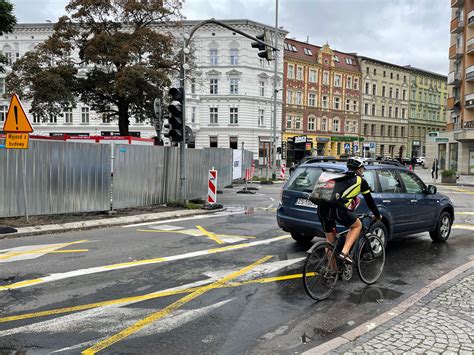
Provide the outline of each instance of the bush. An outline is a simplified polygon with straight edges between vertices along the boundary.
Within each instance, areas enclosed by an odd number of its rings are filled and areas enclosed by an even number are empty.
[[[457,174],[457,172],[455,170],[451,169],[446,169],[448,170],[443,170],[441,173],[442,176],[445,177],[456,176]]]

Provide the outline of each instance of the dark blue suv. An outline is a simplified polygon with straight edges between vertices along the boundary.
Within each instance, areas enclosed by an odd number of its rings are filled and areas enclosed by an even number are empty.
[[[450,234],[452,224],[454,220],[454,207],[449,197],[437,192],[436,186],[430,185],[426,186],[417,175],[403,167],[385,164],[366,165],[364,177],[371,187],[373,197],[383,218],[371,225],[370,231],[381,237],[385,244],[391,237],[412,234],[428,231],[433,241],[446,241]],[[317,215],[316,207],[308,198],[319,175],[324,171],[345,172],[347,168],[344,162],[307,163],[297,168],[283,188],[279,207],[277,213],[277,219],[279,227],[290,233],[297,242],[310,242],[314,236],[324,237],[321,225]],[[360,214],[370,212],[361,195],[361,202],[356,212]],[[337,228],[343,230],[342,226]]]

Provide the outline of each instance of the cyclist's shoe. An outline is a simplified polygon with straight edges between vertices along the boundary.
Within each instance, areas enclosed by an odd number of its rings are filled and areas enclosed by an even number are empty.
[[[352,264],[353,262],[352,258],[348,255],[342,252],[337,256],[337,257],[341,260],[346,263]]]

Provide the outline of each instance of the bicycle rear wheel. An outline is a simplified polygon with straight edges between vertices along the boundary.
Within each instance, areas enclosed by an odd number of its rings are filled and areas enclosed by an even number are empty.
[[[332,292],[335,286],[339,276],[337,270],[336,260],[333,254],[333,246],[327,242],[320,242],[312,248],[311,252],[307,257],[304,264],[303,281],[304,287],[308,295],[315,300],[322,300],[327,298]]]
[[[376,282],[382,273],[385,261],[385,250],[383,241],[377,235],[367,235],[361,242],[357,252],[357,268],[359,276],[364,283],[368,284],[372,284]]]

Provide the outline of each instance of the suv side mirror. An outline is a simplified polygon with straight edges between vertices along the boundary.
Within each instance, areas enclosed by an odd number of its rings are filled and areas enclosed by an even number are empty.
[[[427,194],[432,195],[436,194],[437,192],[437,187],[433,185],[428,185],[427,190]]]

